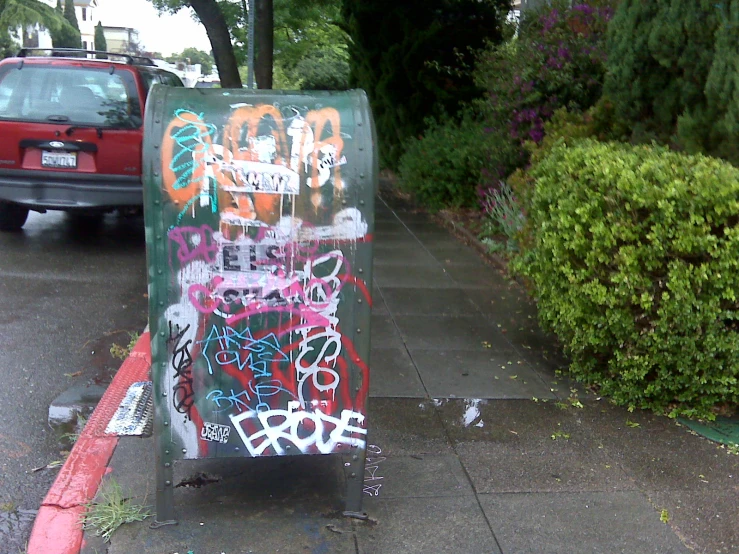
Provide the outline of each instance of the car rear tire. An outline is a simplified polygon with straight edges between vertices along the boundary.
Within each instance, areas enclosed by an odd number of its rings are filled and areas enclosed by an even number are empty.
[[[29,209],[23,206],[9,202],[0,201],[0,231],[19,231],[23,226],[27,220]]]

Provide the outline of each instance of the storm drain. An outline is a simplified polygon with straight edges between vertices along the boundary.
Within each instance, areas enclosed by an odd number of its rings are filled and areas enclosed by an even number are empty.
[[[124,398],[106,427],[105,433],[120,436],[138,436],[147,437],[151,436],[153,428],[153,417],[154,413],[151,381],[141,381],[132,384],[128,389]]]

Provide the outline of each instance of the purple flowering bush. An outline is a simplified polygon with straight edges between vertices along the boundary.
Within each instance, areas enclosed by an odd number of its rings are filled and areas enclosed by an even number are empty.
[[[566,108],[570,111],[584,111],[595,105],[601,95],[605,72],[605,34],[616,0],[576,0],[572,7],[567,0],[557,0],[524,17],[520,25],[518,37],[502,45],[489,48],[479,56],[476,72],[477,83],[488,92],[479,106],[492,127],[506,127],[510,139],[522,147],[529,141],[539,144],[544,138],[544,125],[558,108]]]

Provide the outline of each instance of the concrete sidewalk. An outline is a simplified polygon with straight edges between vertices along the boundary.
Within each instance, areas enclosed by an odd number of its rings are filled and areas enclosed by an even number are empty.
[[[344,474],[340,457],[325,456],[184,462],[176,466],[175,496],[179,525],[150,530],[149,521],[121,526],[107,546],[87,533],[83,553],[261,553],[467,553],[658,554],[739,552],[739,458],[671,421],[642,412],[631,413],[577,389],[554,373],[563,363],[551,338],[538,329],[535,308],[523,290],[428,216],[383,193],[377,207],[376,221],[368,448],[364,506],[371,518],[367,521],[343,519]],[[121,438],[109,464],[109,475],[141,503],[152,504],[155,493],[153,439]]]

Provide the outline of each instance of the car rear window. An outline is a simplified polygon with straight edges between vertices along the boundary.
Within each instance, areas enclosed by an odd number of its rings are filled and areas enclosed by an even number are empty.
[[[1,68],[0,73],[0,120],[16,120],[34,122],[46,122],[110,128],[137,128],[142,124],[141,108],[132,74],[127,71],[117,71],[111,72],[110,68],[69,67],[26,63],[19,69],[15,66]]]

